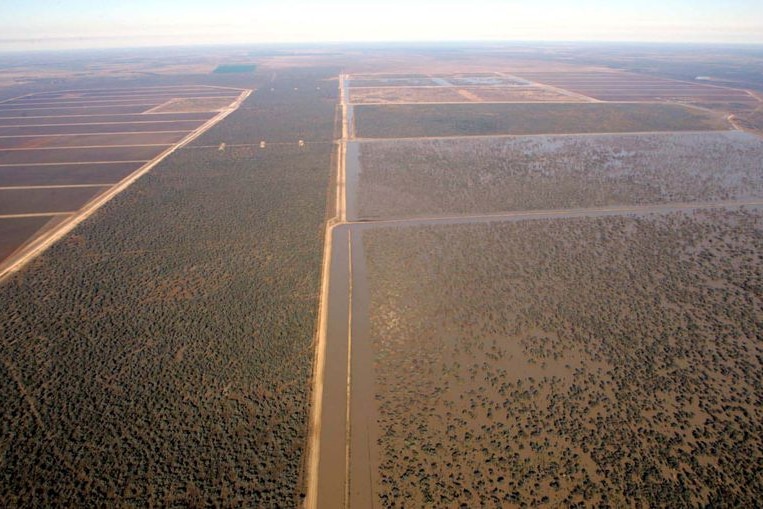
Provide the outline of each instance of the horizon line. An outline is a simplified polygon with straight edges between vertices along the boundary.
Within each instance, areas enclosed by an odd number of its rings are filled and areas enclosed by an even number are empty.
[[[260,46],[283,47],[329,46],[336,47],[358,45],[448,45],[471,44],[485,45],[506,44],[575,44],[632,45],[636,44],[653,45],[696,46],[763,46],[763,40],[757,41],[691,40],[678,41],[647,39],[478,39],[388,39],[347,41],[341,40],[270,41],[184,42],[183,43],[154,41],[143,44],[100,45],[58,48],[53,46],[16,48],[3,46],[9,44],[44,44],[67,43],[93,41],[114,41],[128,39],[138,39],[139,37],[126,38],[121,36],[98,36],[90,37],[72,36],[45,39],[33,38],[0,39],[0,53],[47,52],[57,52],[103,50],[132,50],[158,48],[229,47],[255,47]]]

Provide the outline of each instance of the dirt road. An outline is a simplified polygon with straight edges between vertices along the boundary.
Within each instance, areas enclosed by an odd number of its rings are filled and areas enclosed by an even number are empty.
[[[328,220],[324,238],[324,249],[320,306],[315,349],[316,353],[313,375],[310,427],[307,450],[306,495],[304,506],[309,509],[321,507],[345,507],[347,452],[347,406],[348,376],[347,367],[348,353],[349,318],[342,318],[349,305],[349,276],[345,269],[349,270],[349,262],[345,244],[349,242],[347,228],[340,225],[346,221],[346,197],[345,164],[347,144],[349,137],[348,98],[344,75],[339,75],[339,83],[342,133],[338,146],[335,204],[335,215]],[[335,245],[344,247],[335,250]]]

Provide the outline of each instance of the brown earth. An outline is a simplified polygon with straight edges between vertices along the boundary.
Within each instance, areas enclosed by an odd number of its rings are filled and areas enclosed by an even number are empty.
[[[74,212],[95,196],[106,190],[108,186],[103,187],[67,188],[21,189],[16,190],[0,189],[0,215],[37,213],[56,212]]]
[[[80,165],[16,166],[0,167],[0,187],[47,185],[105,184],[115,183],[138,169],[143,163],[85,164]]]

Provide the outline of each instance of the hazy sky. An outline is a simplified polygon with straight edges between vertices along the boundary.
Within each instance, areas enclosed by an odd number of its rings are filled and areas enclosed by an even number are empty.
[[[0,0],[0,49],[155,45],[201,43],[348,41],[508,40],[596,40],[629,41],[743,42],[763,43],[763,0],[447,0],[329,1],[325,2],[257,0]]]

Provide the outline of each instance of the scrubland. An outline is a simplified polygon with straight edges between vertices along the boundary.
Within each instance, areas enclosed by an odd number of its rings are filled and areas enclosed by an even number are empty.
[[[374,105],[356,105],[354,109],[357,138],[401,138],[511,134],[607,133],[616,132],[712,130],[723,130],[731,128],[721,114],[674,104],[657,104],[653,103],[633,104],[599,103],[561,104],[547,103],[525,104],[459,104],[437,105],[422,104]]]
[[[693,133],[562,136],[543,136],[508,138],[376,141],[361,144],[358,192],[359,216],[367,218],[383,218],[468,213],[699,201],[711,201],[763,197],[763,143],[759,138],[740,132],[722,133]]]
[[[0,447],[0,501],[11,507],[201,507],[205,506],[288,507],[300,505],[303,494],[302,465],[305,445],[326,200],[332,145],[295,146],[226,148],[187,147],[178,151],[106,205],[73,232],[0,286],[0,379],[2,443]],[[313,96],[293,91],[294,86],[315,91],[329,72],[284,70],[277,76],[259,76],[261,82],[290,90],[290,101],[253,96],[244,104],[246,112],[229,117],[238,140],[258,139],[269,121],[282,130],[288,118],[294,130],[318,128],[299,124],[297,110],[314,108]],[[332,137],[334,113],[330,111],[326,124]],[[209,137],[228,132],[224,122]]]
[[[637,507],[755,506],[763,494],[761,475],[763,327],[760,310],[763,303],[763,213],[740,209],[644,216],[532,221],[433,227],[373,228],[364,234],[371,298],[371,314],[378,427],[377,499],[383,507],[422,507],[574,506]]]

